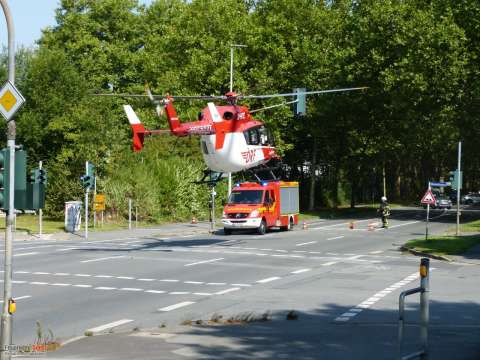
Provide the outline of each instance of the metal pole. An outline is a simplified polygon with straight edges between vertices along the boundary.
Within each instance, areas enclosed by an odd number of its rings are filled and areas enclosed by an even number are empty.
[[[457,206],[456,227],[456,234],[458,237],[459,233],[460,213],[460,193],[461,183],[460,179],[461,169],[461,147],[462,143],[460,142],[459,141],[458,148],[458,163],[457,167],[458,173],[458,178],[459,176],[457,187]]]
[[[85,231],[85,239],[88,239],[88,222],[89,218],[88,211],[88,203],[89,199],[88,194],[89,191],[88,186],[85,190]],[[88,161],[86,161],[86,172],[84,173],[88,174]]]
[[[93,199],[94,203],[93,212],[94,217],[93,220],[93,226],[95,229],[96,225],[96,209],[95,205],[96,195],[96,186],[97,188],[96,181],[96,175],[94,178],[94,195]]]
[[[385,163],[383,163],[382,178],[383,176],[383,196],[386,197],[386,176],[385,167]]]
[[[138,228],[138,208],[136,205],[135,210],[135,228]]]
[[[103,228],[104,222],[104,212],[102,209],[101,216],[101,224]]]
[[[420,287],[422,288],[422,292],[420,294],[420,310],[421,312],[420,316],[421,322],[420,334],[420,338],[424,351],[422,355],[421,354],[421,359],[428,359],[428,334],[429,312],[429,258],[421,258],[421,269],[424,268],[424,273],[421,272]]]
[[[425,240],[428,241],[428,230],[429,220],[430,204],[427,204],[427,208],[426,223],[426,227]],[[428,190],[431,190],[430,180],[428,183]]]
[[[230,92],[234,91],[233,90],[233,63],[234,49],[234,45],[231,45],[230,50]]]
[[[128,214],[128,227],[130,231],[132,227],[131,221],[132,219],[132,201],[129,197],[128,202],[128,207],[129,205]]]
[[[215,188],[213,185],[211,192],[211,219],[210,228],[210,232],[213,233],[215,232],[215,197],[216,195]]]
[[[40,207],[39,212],[39,237],[42,237],[43,229],[43,211]],[[41,161],[39,161],[39,169],[42,169],[43,162]]]
[[[1,318],[0,353],[0,359],[10,359],[10,354],[5,348],[12,343],[12,318],[8,311],[9,304],[9,300],[12,296],[12,248],[13,236],[12,229],[15,213],[14,205],[15,153],[16,125],[13,119],[7,123],[7,146],[9,150],[9,173],[10,171],[9,182],[10,188],[8,201],[9,207],[6,219],[5,242],[4,286],[4,299]],[[13,85],[15,81],[15,61],[14,30],[13,21],[7,1],[8,0],[0,0],[6,20],[8,36],[8,79]]]

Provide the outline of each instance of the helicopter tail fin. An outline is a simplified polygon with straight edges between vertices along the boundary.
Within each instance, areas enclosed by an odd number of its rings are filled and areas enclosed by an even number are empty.
[[[124,105],[124,110],[126,114],[132,129],[133,135],[133,150],[137,152],[141,150],[143,146],[146,130],[131,106],[129,105]]]

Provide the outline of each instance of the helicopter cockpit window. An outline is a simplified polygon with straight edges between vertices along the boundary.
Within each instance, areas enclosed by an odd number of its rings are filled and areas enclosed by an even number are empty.
[[[247,144],[250,145],[273,146],[274,142],[273,137],[270,131],[264,126],[259,126],[245,131],[244,134]]]

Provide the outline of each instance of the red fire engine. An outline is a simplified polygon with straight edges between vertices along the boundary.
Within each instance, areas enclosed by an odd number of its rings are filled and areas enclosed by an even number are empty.
[[[262,183],[248,182],[236,184],[233,188],[228,202],[224,207],[222,222],[224,227],[224,233],[227,235],[231,234],[233,229],[256,229],[259,234],[263,235],[270,227],[278,227],[283,230],[290,230],[293,226],[298,224],[299,206],[299,191],[298,182],[271,181]]]

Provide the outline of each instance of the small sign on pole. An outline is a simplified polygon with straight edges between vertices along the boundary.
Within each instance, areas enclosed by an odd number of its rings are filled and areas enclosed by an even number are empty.
[[[23,104],[24,104],[25,100],[24,98],[17,88],[9,81],[7,81],[4,86],[0,90],[0,112],[7,121],[9,121]]]
[[[434,195],[430,189],[429,188],[422,198],[421,201],[422,204],[433,205],[435,205],[436,200]]]

